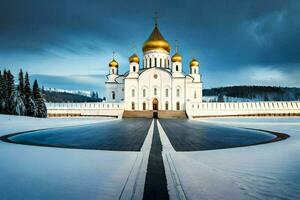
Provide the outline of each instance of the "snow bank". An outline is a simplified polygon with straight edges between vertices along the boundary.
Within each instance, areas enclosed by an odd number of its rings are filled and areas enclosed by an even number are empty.
[[[228,149],[206,151],[194,152],[180,152],[172,153],[171,155],[182,185],[188,199],[284,199],[300,199],[300,158],[299,154],[300,150],[300,118],[251,118],[231,118],[205,119],[201,121],[217,124],[262,129],[290,134],[291,138],[278,142],[261,145]],[[233,194],[227,191],[235,191]],[[235,188],[238,190],[231,190]]]

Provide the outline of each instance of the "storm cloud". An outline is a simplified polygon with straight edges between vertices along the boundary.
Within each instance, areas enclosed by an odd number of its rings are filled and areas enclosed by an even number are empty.
[[[148,37],[153,27],[153,13],[157,10],[159,17],[158,22],[161,32],[174,48],[174,39],[179,39],[179,52],[183,57],[184,69],[188,73],[188,63],[191,57],[199,58],[205,87],[228,85],[260,84],[260,81],[266,85],[300,86],[300,81],[294,76],[300,72],[300,2],[296,0],[276,0],[268,1],[254,0],[242,1],[238,0],[182,1],[137,1],[55,0],[50,1],[18,0],[2,1],[0,9],[0,68],[13,68],[16,72],[21,66],[34,73],[49,75],[68,75],[73,74],[82,75],[102,73],[107,69],[107,63],[111,58],[112,50],[117,52],[116,58],[120,61],[121,72],[127,71],[128,67],[127,57],[133,53],[132,44],[136,44],[139,56],[142,56],[141,48],[144,40]],[[253,78],[257,72],[261,72],[258,79]],[[276,72],[273,80],[269,75]],[[283,74],[278,82],[278,74]],[[233,74],[240,77],[235,80]],[[266,74],[266,80],[261,73]],[[253,69],[258,69],[254,74]]]

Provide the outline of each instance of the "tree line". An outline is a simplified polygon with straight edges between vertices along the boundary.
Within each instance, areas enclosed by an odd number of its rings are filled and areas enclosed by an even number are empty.
[[[0,69],[0,113],[4,114],[19,115],[37,117],[43,118],[47,117],[47,110],[44,99],[40,90],[37,80],[34,81],[32,88],[31,89],[29,77],[27,71],[24,76],[22,69],[20,69],[18,79],[18,83],[16,86],[15,82],[14,77],[10,70],[3,69],[3,73]]]
[[[251,99],[255,99],[265,101],[295,101],[300,100],[300,88],[277,87],[270,86],[232,86],[228,87],[223,87],[208,89],[204,89],[203,91],[203,95],[206,96],[216,96],[218,97],[218,101],[224,97],[224,96],[229,97],[246,98]]]

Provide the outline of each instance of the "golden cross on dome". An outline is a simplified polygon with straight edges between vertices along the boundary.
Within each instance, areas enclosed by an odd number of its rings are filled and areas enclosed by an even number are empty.
[[[178,40],[175,40],[176,53],[178,53]]]
[[[158,12],[156,10],[154,13],[154,18],[155,26],[157,26],[158,14]]]
[[[134,52],[135,54],[136,52],[136,46],[134,42],[132,44],[132,48]]]

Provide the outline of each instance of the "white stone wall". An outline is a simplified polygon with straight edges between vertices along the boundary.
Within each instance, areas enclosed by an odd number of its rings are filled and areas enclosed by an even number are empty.
[[[242,103],[236,102],[224,102],[226,103],[212,102],[203,103],[201,102],[191,102],[187,103],[187,107],[186,111],[189,118],[196,117],[222,116],[231,116],[254,115],[273,115],[271,114],[277,115],[300,114],[300,102],[283,102],[277,101],[279,102],[273,101],[275,102],[240,102]]]
[[[124,110],[124,104],[122,103],[46,103],[47,111],[49,116],[56,116],[61,115],[68,116],[66,115],[89,116],[107,116],[122,117]]]

